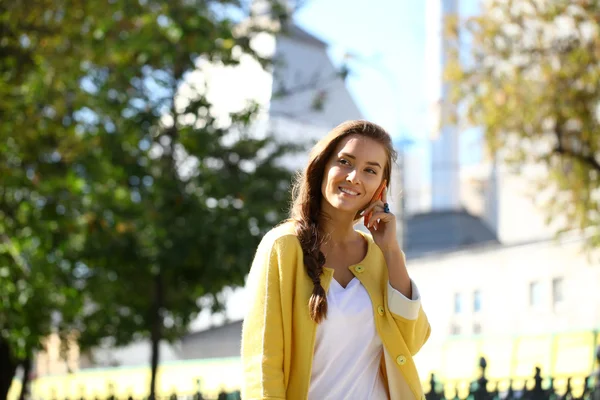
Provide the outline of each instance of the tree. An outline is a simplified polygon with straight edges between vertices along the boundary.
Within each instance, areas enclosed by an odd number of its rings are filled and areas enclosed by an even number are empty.
[[[449,64],[446,75],[454,96],[468,123],[482,128],[491,154],[496,154],[510,165],[518,167],[528,164],[544,165],[546,172],[538,184],[540,196],[546,195],[548,220],[555,222],[561,227],[560,232],[575,229],[585,232],[588,246],[600,248],[600,126],[598,116],[600,89],[600,35],[598,29],[600,6],[597,2],[583,0],[574,2],[509,1],[492,0],[487,2],[482,13],[463,22],[456,20],[449,20],[449,39],[454,45],[449,53]],[[466,44],[470,49],[468,54],[460,53]]]
[[[125,344],[139,337],[150,337],[152,345],[150,396],[154,399],[159,340],[179,337],[202,307],[198,298],[213,297],[212,307],[219,308],[219,294],[226,286],[242,284],[261,233],[280,219],[286,206],[290,172],[277,164],[278,158],[294,147],[274,142],[270,136],[260,138],[247,132],[259,107],[254,103],[227,116],[215,115],[205,87],[192,79],[203,63],[236,66],[242,56],[250,56],[267,68],[270,62],[256,53],[251,39],[268,27],[237,23],[230,16],[245,9],[236,1],[199,0],[86,2],[78,0],[66,0],[29,4],[14,2],[0,7],[2,30],[0,68],[4,78],[0,84],[0,173],[2,180],[0,203],[0,246],[0,360],[4,379],[0,387],[0,400],[6,396],[16,365],[40,347],[41,340],[53,331],[75,336],[82,351],[97,345],[107,337],[113,345]],[[276,6],[273,13],[285,16]]]
[[[5,398],[17,366],[30,361],[34,351],[42,346],[41,339],[55,331],[66,340],[69,322],[79,312],[82,302],[71,275],[77,252],[83,242],[77,212],[77,189],[68,178],[74,154],[81,150],[82,141],[76,136],[66,117],[69,109],[68,89],[78,84],[63,78],[57,71],[69,72],[76,61],[71,48],[60,45],[61,38],[70,27],[52,16],[51,2],[42,2],[33,8],[13,3],[0,5],[0,29],[2,36],[0,43],[0,73],[3,78],[0,83],[0,175],[2,179],[0,189],[0,331],[0,399]]]

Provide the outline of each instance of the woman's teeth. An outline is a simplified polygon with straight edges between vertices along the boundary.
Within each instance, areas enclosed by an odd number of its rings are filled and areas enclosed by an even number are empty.
[[[347,189],[340,187],[339,190],[346,194],[354,196],[358,195],[358,192],[357,192]]]

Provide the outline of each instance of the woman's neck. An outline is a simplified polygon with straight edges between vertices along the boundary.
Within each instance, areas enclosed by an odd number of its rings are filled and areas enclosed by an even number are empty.
[[[343,245],[356,241],[357,233],[354,229],[354,223],[353,216],[346,216],[335,215],[331,216],[322,216],[319,222],[326,241],[330,246]]]

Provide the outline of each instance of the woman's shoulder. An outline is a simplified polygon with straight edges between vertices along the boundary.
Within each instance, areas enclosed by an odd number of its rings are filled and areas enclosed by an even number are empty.
[[[368,231],[361,229],[355,227],[355,231],[359,233],[365,240],[371,244],[374,243],[374,240],[371,233]]]
[[[290,249],[290,247],[295,248],[300,248],[300,243],[296,235],[295,224],[293,220],[286,220],[281,223],[270,230],[263,236],[260,246],[271,249],[277,247],[283,250]]]

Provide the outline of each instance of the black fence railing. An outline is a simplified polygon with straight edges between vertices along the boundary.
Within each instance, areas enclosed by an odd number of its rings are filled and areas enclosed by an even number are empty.
[[[551,377],[547,379],[542,378],[542,370],[537,366],[532,378],[533,386],[528,388],[526,382],[520,387],[513,387],[513,381],[509,380],[508,388],[499,391],[499,382],[490,382],[486,376],[487,362],[483,356],[478,363],[481,370],[480,377],[474,381],[466,383],[468,390],[467,396],[460,397],[456,381],[451,385],[454,389],[454,394],[447,397],[443,383],[437,381],[435,375],[431,374],[429,391],[425,394],[426,400],[600,400],[600,345],[596,352],[596,358],[599,365],[595,372],[584,378],[583,383],[583,388],[579,388],[580,395],[575,397],[571,377],[567,378],[565,390],[558,393],[554,385],[555,379]],[[546,386],[543,381],[547,381]]]
[[[543,378],[541,369],[536,366],[534,375],[530,379],[534,384],[529,389],[526,381],[519,387],[515,387],[512,380],[508,381],[508,386],[502,390],[499,389],[500,381],[490,381],[486,375],[487,362],[484,357],[480,358],[479,365],[481,372],[480,376],[477,380],[470,382],[445,382],[452,393],[449,397],[443,383],[437,380],[434,374],[431,375],[429,383],[430,389],[425,393],[426,400],[600,400],[600,346],[598,346],[595,357],[598,363],[597,369],[591,374],[583,379],[583,388],[579,387],[575,391],[572,385],[572,378],[567,378],[565,387],[561,391],[557,391],[554,384],[556,380],[551,377]],[[173,393],[169,395],[156,396],[154,400],[242,400],[239,391],[227,393],[223,391],[216,397],[205,397],[200,391],[193,393]],[[142,397],[110,395],[106,398],[90,397],[77,397],[65,400],[153,400],[146,396]],[[32,397],[37,400],[62,400],[52,395],[46,398]],[[458,392],[468,392],[461,397]],[[467,388],[467,390],[459,390],[459,388]],[[574,393],[580,393],[577,397]]]

